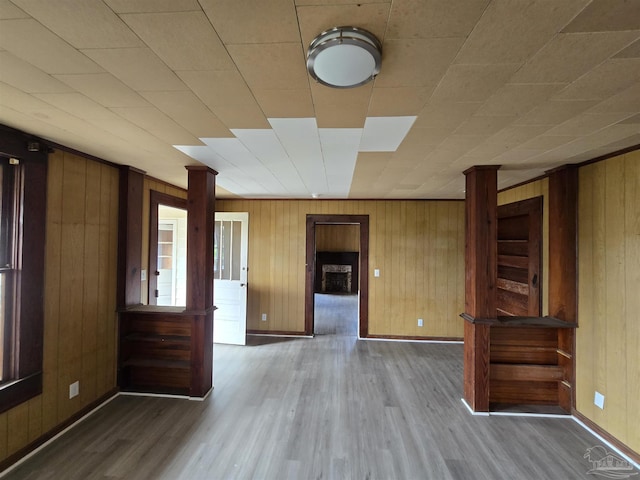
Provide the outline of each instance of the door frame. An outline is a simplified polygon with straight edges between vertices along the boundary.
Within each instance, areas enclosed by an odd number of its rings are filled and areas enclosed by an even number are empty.
[[[158,242],[158,206],[161,205],[182,209],[188,211],[188,204],[187,200],[154,190],[150,190],[149,229],[149,238],[148,281],[148,305],[156,305],[155,291],[157,288],[157,276],[155,273],[157,270]]]
[[[307,214],[306,219],[305,296],[305,335],[314,336],[314,308],[315,304],[314,291],[316,261],[315,257],[316,249],[316,224],[358,224],[360,233],[359,246],[359,338],[368,338],[368,296],[369,292],[368,285],[369,276],[368,272],[369,266],[369,215],[325,215]]]

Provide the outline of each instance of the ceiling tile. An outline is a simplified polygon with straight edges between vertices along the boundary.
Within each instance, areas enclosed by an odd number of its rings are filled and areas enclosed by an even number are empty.
[[[321,128],[363,128],[365,121],[367,112],[366,108],[358,109],[351,105],[346,104],[340,105],[318,104],[314,108],[318,126]]]
[[[85,0],[69,0],[61,1],[39,0],[13,0],[13,2],[53,32],[76,48],[112,48],[141,46],[140,40],[122,21],[113,11],[102,2],[89,2]]]
[[[626,59],[611,59],[601,64],[577,80],[553,97],[553,99],[564,100],[602,100],[620,91],[630,87],[640,80],[640,58],[630,58]]]
[[[636,58],[640,57],[640,39],[623,50],[616,54],[614,58]]]
[[[243,77],[250,88],[267,89],[303,89],[308,88],[309,83],[305,60],[301,47],[299,43],[285,43],[287,44],[235,45],[229,45],[228,50]]]
[[[7,83],[27,93],[55,93],[70,92],[71,88],[43,71],[5,51],[0,51],[0,81]]]
[[[16,56],[34,65],[49,74],[78,73],[95,73],[104,71],[98,65],[39,23],[31,19],[20,19],[16,20],[0,20],[0,48],[4,48]]]
[[[358,148],[362,134],[362,129],[358,128],[350,129],[341,128],[335,129],[329,129],[319,128],[319,134],[328,186],[328,193],[335,196],[344,198],[348,196],[358,153]]]
[[[385,39],[448,37],[466,37],[471,32],[487,6],[490,0],[459,0],[453,2],[449,0],[395,0],[392,5],[392,10]]]
[[[305,53],[308,47],[315,37],[321,33],[334,27],[345,26],[353,26],[367,30],[373,34],[382,42],[385,35],[385,30],[389,14],[390,3],[383,3],[357,4],[353,3],[349,5],[324,5],[302,6],[297,8],[297,13],[300,26],[300,32]]]
[[[262,128],[268,128],[269,125],[264,114],[255,101],[253,104],[231,105],[221,105],[210,107],[215,115],[230,129],[239,128],[247,128],[251,129]]]
[[[146,131],[170,144],[181,144],[198,145],[200,141],[155,107],[119,107],[110,109],[115,113],[128,121],[137,125]]]
[[[584,136],[589,135],[602,129],[620,122],[629,117],[629,113],[616,113],[596,114],[584,113],[567,121],[562,124],[547,131],[544,135],[565,135]]]
[[[36,94],[33,96],[61,110],[80,118],[84,119],[112,117],[113,113],[110,110],[79,93],[58,93]]]
[[[594,0],[562,30],[565,32],[586,32],[609,31],[632,30],[638,30],[640,22],[640,2],[633,0]]]
[[[495,0],[490,3],[456,58],[456,63],[465,64],[482,64],[523,63],[543,46],[587,4],[590,0],[564,0],[560,2],[556,0]]]
[[[107,107],[142,106],[148,106],[148,102],[143,99],[140,95],[109,73],[99,73],[97,74],[85,74],[55,75],[54,77],[81,93],[99,103]]]
[[[413,128],[424,128],[428,127],[435,128],[445,128],[452,131],[460,125],[473,114],[482,106],[482,102],[461,102],[452,101],[448,102],[433,102],[426,105],[418,115]]]
[[[176,73],[203,102],[211,108],[222,106],[245,105],[251,105],[256,104],[252,94],[241,75],[235,70],[229,70],[227,71],[180,71]]]
[[[596,100],[586,100],[570,101],[550,100],[535,108],[520,118],[514,123],[517,125],[527,125],[531,126],[536,125],[545,125],[550,126],[559,124],[590,108],[598,103]]]
[[[365,123],[359,150],[363,152],[366,151],[395,151],[401,143],[411,128],[416,118],[415,116],[399,116],[397,117],[367,117]]]
[[[228,53],[203,11],[193,12],[133,14],[122,15],[123,19],[142,40],[173,70],[227,70],[235,68]]]
[[[29,15],[19,8],[14,5],[13,3],[8,0],[0,0],[0,20],[10,19],[29,18]]]
[[[399,116],[408,114],[412,115],[416,115],[420,112],[430,96],[432,92],[432,88],[418,87],[392,87],[388,88],[378,87],[374,87],[367,116]]]
[[[437,102],[484,102],[495,92],[502,87],[518,68],[518,64],[508,64],[504,65],[452,65],[447,71],[434,93],[432,98]]]
[[[432,38],[428,39],[412,39],[388,40],[384,41],[381,71],[374,82],[376,87],[422,86],[435,87],[441,79],[463,43],[465,38]]]
[[[103,0],[115,13],[139,13],[162,12],[199,11],[202,10],[197,0]]]
[[[625,112],[631,112],[629,113],[640,111],[640,83],[636,83],[629,88],[616,95],[612,96],[589,109],[589,113]]]
[[[95,49],[85,50],[84,53],[93,59],[106,70],[136,91],[156,91],[187,90],[186,86],[149,48],[119,48],[117,49]]]
[[[506,84],[487,100],[476,113],[476,115],[512,115],[521,116],[548,99],[552,95],[564,87],[564,84]]]
[[[173,120],[195,136],[198,137],[231,137],[232,135],[227,127],[190,91],[187,92],[180,91],[176,92],[143,92],[142,95],[151,103]]]
[[[264,0],[198,0],[216,30],[225,44],[287,43],[300,41],[295,5],[289,0],[269,0],[268,8],[264,8]]]
[[[294,90],[286,90],[282,89],[274,90],[268,90],[254,89],[253,93],[258,104],[267,117],[293,118],[298,117],[312,117],[314,112],[310,89]]]
[[[476,114],[465,121],[454,133],[457,135],[492,135],[496,133],[500,130],[514,121],[516,117],[503,115],[499,116],[489,116]]]
[[[640,31],[634,32],[617,32],[574,34],[559,34],[552,40],[518,71],[509,82],[516,83],[570,83],[634,41],[640,36]]]

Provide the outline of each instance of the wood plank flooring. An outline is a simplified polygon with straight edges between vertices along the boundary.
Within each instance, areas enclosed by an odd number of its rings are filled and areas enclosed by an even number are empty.
[[[215,345],[215,391],[203,402],[175,399],[120,396],[6,476],[10,479],[433,479],[594,479],[586,473],[592,466],[583,456],[588,448],[601,443],[570,419],[471,416],[461,401],[462,345],[360,341],[353,335],[324,334],[311,339],[251,337],[248,347]],[[323,315],[340,315],[340,299],[351,300],[346,296],[326,299],[337,304],[324,310]],[[336,330],[349,330],[334,320]]]

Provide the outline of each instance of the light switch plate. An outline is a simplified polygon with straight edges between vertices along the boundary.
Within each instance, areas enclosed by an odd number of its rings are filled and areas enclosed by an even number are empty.
[[[605,408],[604,407],[604,403],[605,397],[600,392],[596,391],[594,397],[594,404],[601,409]]]

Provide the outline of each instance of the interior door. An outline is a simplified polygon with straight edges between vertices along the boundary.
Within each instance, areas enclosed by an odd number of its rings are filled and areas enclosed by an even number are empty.
[[[248,289],[247,280],[248,237],[248,212],[216,212],[215,219],[214,254],[214,302],[217,309],[214,314],[214,342],[239,345],[246,345],[246,327],[247,293]]]
[[[156,304],[163,306],[175,306],[176,263],[176,221],[165,221],[158,223],[158,248],[157,265]]]

